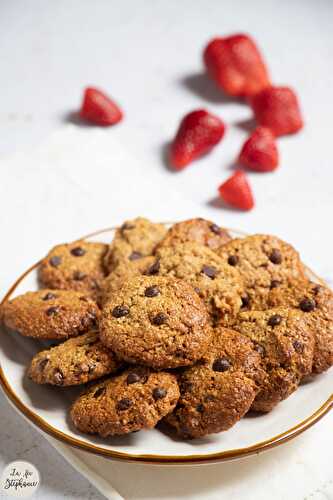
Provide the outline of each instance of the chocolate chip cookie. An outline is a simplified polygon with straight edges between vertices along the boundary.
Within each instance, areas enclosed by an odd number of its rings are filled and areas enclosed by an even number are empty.
[[[184,243],[176,246],[159,248],[156,253],[156,260],[154,265],[145,272],[165,276],[169,276],[184,280],[193,286],[197,293],[205,302],[213,316],[218,316],[225,322],[228,316],[233,316],[238,313],[242,305],[243,285],[241,277],[237,269],[227,264],[214,252],[210,249],[197,243]]]
[[[176,429],[183,438],[197,438],[212,433],[224,431],[232,427],[250,408],[259,389],[258,388],[264,378],[264,373],[261,367],[261,358],[250,340],[245,336],[237,332],[219,326],[214,333],[213,340],[207,352],[196,366],[185,369],[179,379],[181,396],[175,410],[164,419]]]
[[[173,410],[179,397],[179,389],[175,375],[164,372],[155,372],[147,368],[133,367],[120,375],[98,384],[90,388],[74,402],[70,413],[71,419],[75,427],[82,432],[87,433],[98,434],[104,437],[125,434],[155,427],[162,418]]]
[[[220,227],[216,224],[202,218],[194,218],[177,223],[172,226],[158,246],[158,247],[165,246],[171,246],[189,242],[194,242],[208,247],[214,250],[216,250],[232,239],[227,230]]]
[[[198,295],[191,286],[182,281],[167,277],[149,276],[140,276],[125,283],[114,298],[109,301],[103,308],[100,321],[100,336],[103,343],[118,355],[120,359],[133,363],[147,365],[157,369],[178,367],[192,364],[203,355],[208,345],[211,335],[206,307]]]
[[[104,244],[80,240],[72,243],[58,245],[54,247],[42,261],[39,270],[39,280],[43,287],[88,292],[95,296],[99,288],[100,283],[106,274],[104,268],[103,260],[107,250],[108,246]]]
[[[252,405],[253,410],[261,412],[268,412],[297,389],[302,378],[311,373],[314,350],[314,337],[312,332],[309,328],[302,312],[292,309],[282,307],[264,311],[251,311],[240,313],[234,328],[251,339],[262,359],[262,366],[267,374]]]
[[[67,290],[57,290],[45,289],[34,292],[28,292],[4,303],[1,309],[1,317],[3,322],[7,328],[17,331],[24,336],[42,339],[65,339],[69,337],[73,337],[85,332],[95,325],[99,312],[97,305],[91,298],[79,292]]]
[[[167,230],[164,225],[153,223],[147,219],[140,217],[132,220],[126,221],[121,227],[116,230],[114,238],[105,257],[105,266],[110,273],[120,262],[125,260],[126,262],[136,260],[152,254],[156,246],[162,239],[165,235]]]
[[[325,286],[314,283],[308,280],[300,279],[294,279],[270,291],[268,302],[271,307],[280,306],[287,306],[296,308],[303,312],[306,317],[307,322],[315,337],[315,343],[313,365],[313,373],[321,373],[325,371],[333,365],[333,292]]]
[[[102,281],[98,296],[98,301],[101,306],[105,305],[107,301],[112,299],[121,287],[125,281],[129,281],[135,277],[142,275],[151,267],[155,260],[154,256],[149,256],[147,257],[143,257],[139,259],[131,261],[121,261],[109,275]]]
[[[35,355],[31,362],[28,372],[28,376],[35,382],[39,384],[48,384],[62,386],[69,386],[83,384],[114,372],[121,366],[121,362],[118,361],[113,353],[104,346],[99,339],[98,331],[91,331],[77,337],[70,339],[56,346],[40,352]]]
[[[243,308],[248,309],[259,310],[267,308],[267,298],[270,290],[280,284],[285,282],[292,277],[305,277],[304,268],[300,260],[298,252],[290,245],[274,236],[257,234],[243,238],[234,239],[219,249],[218,254],[222,258],[224,263],[239,271],[244,281],[245,290],[246,294],[243,298]]]

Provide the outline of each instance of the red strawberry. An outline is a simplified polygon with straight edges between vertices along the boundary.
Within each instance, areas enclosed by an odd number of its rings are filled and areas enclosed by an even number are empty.
[[[192,161],[210,151],[222,138],[225,132],[225,125],[218,117],[207,112],[206,110],[200,109],[187,114],[182,120],[174,140],[171,145],[170,152],[170,159],[171,163],[176,170],[181,170]]]
[[[230,177],[218,188],[220,195],[224,201],[226,203],[234,207],[245,211],[250,210],[254,207],[254,201],[251,189],[244,172],[238,170]]]
[[[107,96],[102,92],[95,88],[89,87],[85,89],[82,105],[79,113],[81,118],[90,122],[100,125],[106,126],[116,124],[122,119],[123,115],[119,107]]]
[[[299,131],[303,126],[303,122],[297,97],[293,90],[288,87],[282,87],[270,86],[251,98],[250,103],[254,112],[257,122],[261,125],[270,128],[276,136],[295,133]]]
[[[250,96],[260,91],[270,84],[267,68],[259,51],[254,41],[248,36],[244,34],[238,34],[223,38],[216,38],[210,41],[204,51],[204,61],[207,68],[208,72],[222,90],[227,94],[234,96]]]
[[[278,165],[278,151],[274,134],[267,127],[257,127],[251,134],[242,147],[239,157],[239,162],[252,170],[260,172],[267,172],[275,170]]]

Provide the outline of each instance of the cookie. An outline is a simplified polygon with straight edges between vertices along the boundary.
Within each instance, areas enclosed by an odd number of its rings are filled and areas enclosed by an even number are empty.
[[[322,285],[319,285],[308,280],[300,279],[294,279],[285,284],[271,290],[269,295],[268,302],[271,307],[282,306],[287,306],[295,308],[303,312],[310,328],[314,333],[315,343],[313,365],[313,373],[321,373],[325,371],[333,365],[333,292],[328,288]]]
[[[252,340],[262,359],[262,366],[265,371],[266,375],[259,392],[252,405],[253,410],[261,412],[268,412],[297,389],[302,378],[311,373],[314,350],[314,337],[312,332],[309,328],[302,312],[288,308],[276,308],[264,311],[250,311],[240,313],[234,328],[238,331]]]
[[[120,375],[98,384],[90,388],[73,403],[70,413],[71,419],[75,427],[82,432],[101,435],[103,437],[126,434],[144,429],[153,428],[165,416],[173,410],[179,397],[179,389],[175,375],[163,372],[155,372],[147,368],[133,367]]]
[[[105,275],[103,260],[107,250],[108,246],[104,244],[80,240],[72,243],[58,245],[54,247],[42,261],[39,268],[39,280],[42,286],[48,288],[57,289],[74,290],[84,292],[88,292],[95,296],[99,288],[101,282]]]
[[[218,249],[226,243],[231,240],[231,237],[227,230],[220,227],[216,224],[202,218],[194,218],[177,223],[172,226],[158,246],[158,248],[165,246],[172,246],[184,243],[193,242],[206,246],[213,250]]]
[[[270,290],[279,284],[283,283],[292,277],[305,277],[304,268],[300,260],[298,252],[290,245],[274,236],[257,234],[243,238],[234,239],[219,249],[218,254],[222,259],[224,263],[235,269],[237,269],[243,278],[246,294],[243,298],[243,305],[244,309],[260,310],[267,308],[267,297]]]
[[[228,316],[236,315],[242,306],[243,284],[238,270],[231,266],[223,262],[223,260],[210,249],[197,243],[186,243],[171,247],[164,247],[157,250],[155,263],[152,267],[152,272],[148,269],[146,273],[153,272],[162,276],[169,276],[184,280],[193,286],[199,295],[205,302],[211,313],[215,316],[221,317],[225,322]]]
[[[114,238],[105,257],[105,266],[110,273],[122,261],[126,262],[136,260],[152,254],[156,246],[162,239],[165,235],[167,230],[164,225],[153,223],[147,219],[140,217],[132,220],[126,221],[121,227],[116,230]]]
[[[1,317],[3,322],[9,329],[17,331],[24,336],[40,339],[63,339],[76,336],[89,330],[95,325],[99,312],[97,305],[91,298],[79,292],[67,290],[57,290],[46,289],[33,292],[28,292],[4,303],[1,309]]]
[[[116,358],[114,354],[103,345],[99,339],[98,331],[93,330],[77,337],[70,339],[56,346],[40,352],[35,355],[32,360],[28,372],[28,376],[35,382],[39,384],[48,384],[62,386],[69,386],[83,384],[114,372],[122,365]]]
[[[129,281],[135,277],[142,275],[151,267],[155,260],[153,256],[143,257],[143,258],[131,261],[121,261],[111,273],[102,281],[98,296],[98,301],[101,306],[105,305],[110,300],[114,297],[125,281]]]
[[[237,332],[220,327],[215,329],[213,340],[207,352],[197,365],[184,370],[179,379],[179,383],[181,395],[175,410],[165,418],[166,422],[174,427],[179,435],[185,438],[196,438],[227,430],[237,423],[240,419],[250,408],[258,391],[258,386],[262,382],[264,375],[261,365],[261,360],[260,356],[249,339]]]
[[[117,354],[119,358],[129,362],[141,364],[160,369],[167,368],[174,368],[191,364],[201,357],[206,349],[211,336],[211,331],[208,321],[208,314],[204,304],[192,287],[186,283],[176,279],[154,276],[140,276],[125,283],[114,298],[105,305],[102,311],[100,322],[100,337],[103,343]]]

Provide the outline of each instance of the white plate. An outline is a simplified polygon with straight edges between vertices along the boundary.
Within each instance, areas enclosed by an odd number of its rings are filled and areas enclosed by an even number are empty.
[[[68,419],[68,409],[75,396],[80,392],[80,388],[59,388],[36,385],[26,377],[25,370],[32,356],[43,347],[40,342],[1,330],[0,341],[0,381],[5,393],[18,410],[36,425],[52,436],[70,445],[79,447],[87,451],[116,459],[129,461],[162,464],[179,464],[212,463],[225,460],[229,460],[260,452],[284,442],[298,435],[316,422],[333,407],[332,382],[333,370],[319,376],[311,382],[301,386],[297,391],[268,414],[254,417],[246,416],[229,431],[190,441],[183,441],[156,429],[137,433],[123,437],[102,439],[97,437],[84,435],[75,430]],[[14,296],[37,288],[37,279],[36,264],[20,277],[5,297]],[[89,239],[110,242],[114,231],[109,229],[93,234]],[[312,279],[321,281],[309,271]],[[238,237],[240,233],[234,231]]]

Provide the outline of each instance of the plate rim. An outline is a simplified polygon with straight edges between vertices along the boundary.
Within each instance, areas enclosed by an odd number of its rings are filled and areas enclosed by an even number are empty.
[[[0,364],[0,384],[5,394],[18,411],[24,415],[30,422],[52,437],[63,443],[106,458],[128,462],[136,462],[154,465],[190,465],[215,463],[234,460],[263,452],[280,445],[296,437],[315,424],[333,408],[333,394],[312,414],[294,426],[279,434],[268,439],[243,448],[238,448],[209,454],[175,455],[135,454],[110,450],[101,446],[88,443],[77,438],[72,437],[54,427],[34,412],[20,400],[11,387]],[[39,260],[20,275],[5,294],[0,304],[1,305],[9,298],[24,278],[38,267],[41,261]],[[108,232],[114,231],[118,227],[109,227],[88,234],[76,240],[87,239]],[[245,237],[248,234],[242,231],[229,228],[226,229]],[[316,275],[311,269],[307,268],[320,282],[328,286],[323,279]]]

